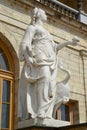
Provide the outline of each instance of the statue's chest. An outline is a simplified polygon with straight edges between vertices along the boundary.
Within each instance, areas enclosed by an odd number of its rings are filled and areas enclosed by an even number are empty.
[[[35,38],[39,39],[40,38],[44,37],[44,36],[49,34],[48,31],[46,31],[43,27],[39,26],[36,26],[34,37]]]

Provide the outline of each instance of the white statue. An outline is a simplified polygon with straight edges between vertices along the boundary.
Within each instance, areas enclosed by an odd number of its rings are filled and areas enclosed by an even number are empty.
[[[52,116],[54,112],[60,103],[61,102],[68,101],[67,94],[64,95],[59,92],[57,87],[61,84],[60,83],[58,84],[56,83],[57,65],[58,61],[57,63],[58,56],[57,55],[59,50],[68,45],[77,45],[78,40],[79,41],[77,37],[74,37],[71,42],[67,42],[59,44],[57,44],[54,42],[52,37],[48,31],[43,28],[43,22],[47,20],[47,15],[46,17],[45,11],[39,8],[35,8],[32,13],[31,22],[26,31],[22,41],[20,45],[19,52],[19,59],[24,62],[24,66],[22,71],[21,76],[19,88],[18,115],[19,118],[23,119],[34,118],[38,117],[39,118],[52,118]],[[62,85],[63,84],[65,82],[61,82]],[[59,95],[60,97],[57,96]],[[58,98],[63,98],[61,99]]]
[[[56,95],[54,107],[53,113],[52,113],[54,117],[56,116],[56,112],[58,108],[58,106],[59,108],[61,104],[66,104],[69,100],[69,87],[68,82],[70,78],[71,74],[69,70],[68,70],[63,67],[63,63],[59,64],[58,66],[62,71],[66,73],[66,77],[65,77],[63,81],[62,79],[62,81],[57,83],[56,86]]]

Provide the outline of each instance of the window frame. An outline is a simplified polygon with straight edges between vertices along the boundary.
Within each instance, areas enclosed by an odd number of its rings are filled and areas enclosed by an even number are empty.
[[[12,57],[11,52],[10,54],[9,49],[1,39],[0,40],[0,48],[3,50],[8,61],[11,61],[9,62],[8,63],[10,70],[9,72],[12,72],[14,73],[14,65],[12,61],[13,58]],[[0,69],[2,69],[1,66],[0,64]],[[9,71],[5,70],[6,71],[8,72]]]
[[[58,120],[62,120],[61,118],[61,112],[62,114],[61,107],[62,106],[60,106],[57,111],[57,118]],[[71,118],[70,113],[71,115],[70,111],[70,106],[67,104],[62,104],[60,105],[68,106],[69,108],[69,118],[70,120],[66,122],[71,122],[71,120],[70,116]],[[67,121],[65,120],[63,120],[63,121]]]
[[[11,53],[11,49],[10,51],[8,46],[6,46],[6,45],[0,38],[0,47],[3,51],[4,52],[7,59],[8,62],[9,60],[8,64],[10,69],[8,72],[8,70],[4,70],[1,68],[1,64],[0,67],[0,86],[3,86],[3,80],[11,81],[10,82],[10,87],[11,85],[10,94],[10,104],[9,115],[10,113],[9,118],[9,128],[1,128],[1,121],[0,124],[0,129],[3,130],[12,130],[14,125],[13,122],[14,118],[13,120],[14,115],[13,117],[14,113],[14,103],[15,105],[14,97],[14,93],[15,89],[14,88],[15,84],[14,80],[15,76],[14,73],[15,75],[15,70],[14,65],[15,67]],[[0,122],[2,119],[2,87],[0,87],[0,105],[1,103],[0,108]]]
[[[11,87],[10,92],[10,99],[9,106],[10,104],[9,115],[10,113],[9,118],[9,128],[1,128],[1,130],[12,130],[13,124],[12,125],[13,117],[12,119],[13,115],[13,101],[12,103],[13,99],[13,73],[9,72],[10,71],[5,71],[0,69],[0,87],[1,85],[0,90],[0,105],[1,103],[0,108],[0,119],[2,119],[2,103],[3,105],[2,97],[3,91],[2,93],[3,89],[2,91],[3,84],[3,80],[11,81],[10,82],[10,89]],[[1,123],[1,122],[0,121],[0,123]]]
[[[78,106],[78,101],[72,100],[70,100],[67,104],[63,104],[63,105],[67,105],[69,108],[69,115],[70,121],[69,121],[72,125],[77,123],[75,119],[74,120],[74,116],[78,116],[78,124],[79,122],[79,107],[78,110],[78,115],[75,115],[75,105]],[[57,114],[56,118],[59,120],[61,120],[61,110],[62,109],[58,108],[57,112],[56,116]]]

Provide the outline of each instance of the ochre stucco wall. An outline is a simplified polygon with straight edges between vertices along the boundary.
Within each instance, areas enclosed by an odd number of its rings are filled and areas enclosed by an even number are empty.
[[[79,101],[78,102],[79,108],[79,122],[81,123],[86,122],[86,113],[87,95],[87,57],[83,54],[82,56],[80,52],[81,50],[86,51],[87,43],[87,34],[85,33],[77,27],[73,26],[70,25],[65,23],[60,20],[55,21],[49,17],[48,18],[48,22],[44,24],[44,27],[52,34],[55,41],[55,42],[59,44],[59,43],[67,41],[72,39],[74,35],[77,35],[79,37],[80,41],[80,46],[77,46],[73,47],[69,46],[61,50],[58,55],[59,57],[59,62],[64,61],[64,67],[68,68],[71,72],[71,78],[69,83],[70,85],[70,99]],[[17,54],[18,56],[18,53],[19,45],[21,41],[26,28],[30,22],[30,16],[26,13],[21,12],[14,7],[3,5],[5,4],[0,4],[0,33],[6,37],[10,42]],[[15,97],[15,102],[16,100],[15,107],[15,124],[17,124],[17,94],[18,90],[16,90]],[[59,70],[57,80],[61,80],[63,77],[63,72],[62,74]],[[20,71],[22,67],[22,63],[20,63]],[[73,22],[73,25],[76,24],[78,24],[78,22]],[[76,130],[81,130],[79,129],[75,129]],[[74,129],[70,129],[70,130],[74,130]],[[80,129],[82,130],[85,128],[81,129],[83,128]],[[86,54],[87,56],[87,51]]]

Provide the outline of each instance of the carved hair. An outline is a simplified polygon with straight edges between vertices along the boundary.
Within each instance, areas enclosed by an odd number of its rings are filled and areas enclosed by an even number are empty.
[[[44,17],[43,14],[45,14],[45,11],[41,9],[36,7],[36,9],[35,7],[31,14],[31,24],[35,24],[35,23],[37,19],[41,19],[41,21]]]

